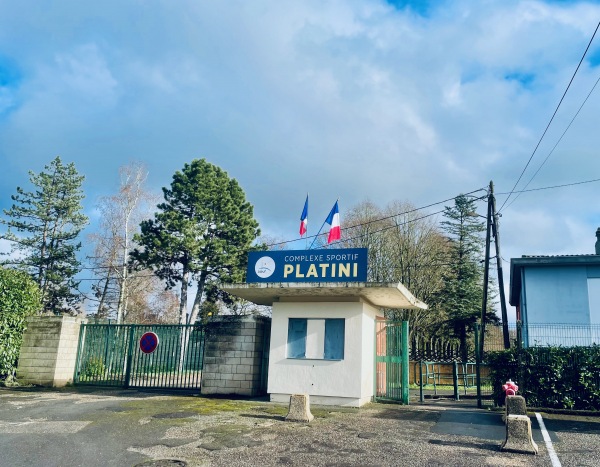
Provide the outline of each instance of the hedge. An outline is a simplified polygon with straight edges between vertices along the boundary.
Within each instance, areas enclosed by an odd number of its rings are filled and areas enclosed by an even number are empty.
[[[519,394],[524,396],[528,406],[561,409],[590,410],[600,410],[600,346],[596,345],[589,347],[534,347],[493,352],[486,355],[486,361],[490,369],[490,376],[494,390],[494,396],[501,402],[503,397],[501,386],[510,378],[519,385]]]
[[[16,367],[26,320],[28,316],[40,311],[41,307],[39,288],[29,275],[24,272],[0,267],[0,380],[12,378]]]

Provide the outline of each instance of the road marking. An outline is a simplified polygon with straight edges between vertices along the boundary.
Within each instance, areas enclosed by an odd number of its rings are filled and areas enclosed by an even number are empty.
[[[541,414],[536,412],[535,414],[547,449],[553,467],[561,467],[561,464],[556,453],[554,449],[549,435],[546,429],[545,424],[542,418]]]

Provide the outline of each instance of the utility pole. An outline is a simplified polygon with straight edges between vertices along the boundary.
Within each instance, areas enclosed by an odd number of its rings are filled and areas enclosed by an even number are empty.
[[[479,355],[483,357],[484,344],[485,338],[485,326],[487,309],[488,293],[489,272],[490,250],[490,243],[492,220],[492,216],[493,182],[490,181],[490,190],[488,194],[487,222],[484,272],[483,289],[483,296],[481,314],[481,329]]]
[[[481,387],[481,363],[483,356],[485,337],[485,325],[487,308],[489,273],[490,247],[490,241],[492,221],[492,199],[491,192],[493,185],[490,181],[490,190],[488,193],[487,219],[484,273],[483,288],[483,294],[480,325],[475,324],[475,343],[476,365],[477,391],[477,402],[478,408],[482,408]]]
[[[503,277],[502,258],[500,252],[499,223],[499,216],[496,210],[496,204],[493,189],[493,182],[490,182],[490,191],[492,215],[492,233],[494,237],[497,265],[498,282],[500,297],[501,312],[503,332],[504,349],[510,349],[510,344],[507,311],[505,298],[505,294]]]

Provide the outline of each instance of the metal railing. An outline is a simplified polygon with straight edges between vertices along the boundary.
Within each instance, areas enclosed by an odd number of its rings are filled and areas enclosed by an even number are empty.
[[[200,388],[204,348],[204,333],[202,328],[194,325],[141,325],[83,324],[80,330],[78,350],[74,379],[75,384],[127,387],[168,388]],[[158,344],[152,353],[144,353],[140,347],[140,339],[146,332],[154,332],[158,337]]]
[[[438,378],[434,392],[452,393],[448,383],[452,375],[452,365],[458,365],[460,376],[460,365],[476,362],[476,396],[481,407],[482,399],[499,398],[499,390],[504,378],[511,378],[520,384],[520,392],[527,395],[533,403],[548,407],[560,407],[564,402],[566,406],[593,408],[600,390],[600,362],[590,358],[585,349],[597,349],[600,342],[600,325],[589,325],[557,323],[518,323],[508,325],[510,348],[514,357],[499,370],[488,365],[491,353],[505,350],[502,326],[487,324],[483,335],[479,326],[475,326],[468,336],[465,349],[457,339],[429,335],[426,329],[413,329],[411,335],[410,359],[414,364],[415,383],[419,365],[428,365],[444,377],[441,392]],[[427,371],[418,378],[421,387],[432,386],[433,376],[437,372],[433,369],[430,376]],[[552,391],[539,391],[540,385],[551,385],[553,389],[554,399],[547,397]],[[562,357],[556,362],[553,349],[559,349]],[[568,377],[579,373],[579,379]],[[482,346],[483,352],[476,352]],[[455,386],[454,395],[458,394]]]

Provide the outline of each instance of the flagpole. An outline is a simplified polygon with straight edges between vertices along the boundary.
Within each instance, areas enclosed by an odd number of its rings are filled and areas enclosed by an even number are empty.
[[[326,222],[327,221],[324,221],[318,232],[315,236],[311,245],[308,249],[310,250],[314,244],[316,240],[320,234],[322,229]]]
[[[305,245],[305,249],[309,249],[307,248],[308,244],[308,237],[309,233],[308,228],[308,223],[307,221],[306,228]],[[309,192],[307,192],[307,199],[306,197],[307,201],[309,197]]]
[[[320,228],[317,234],[313,240],[309,249],[310,250],[314,244],[316,240],[320,234],[323,227],[326,224],[329,217],[329,214],[328,216],[323,223]],[[339,210],[339,205],[338,205],[339,201],[339,197],[338,197],[334,206],[334,208],[337,204]],[[332,209],[333,211],[333,208]]]

